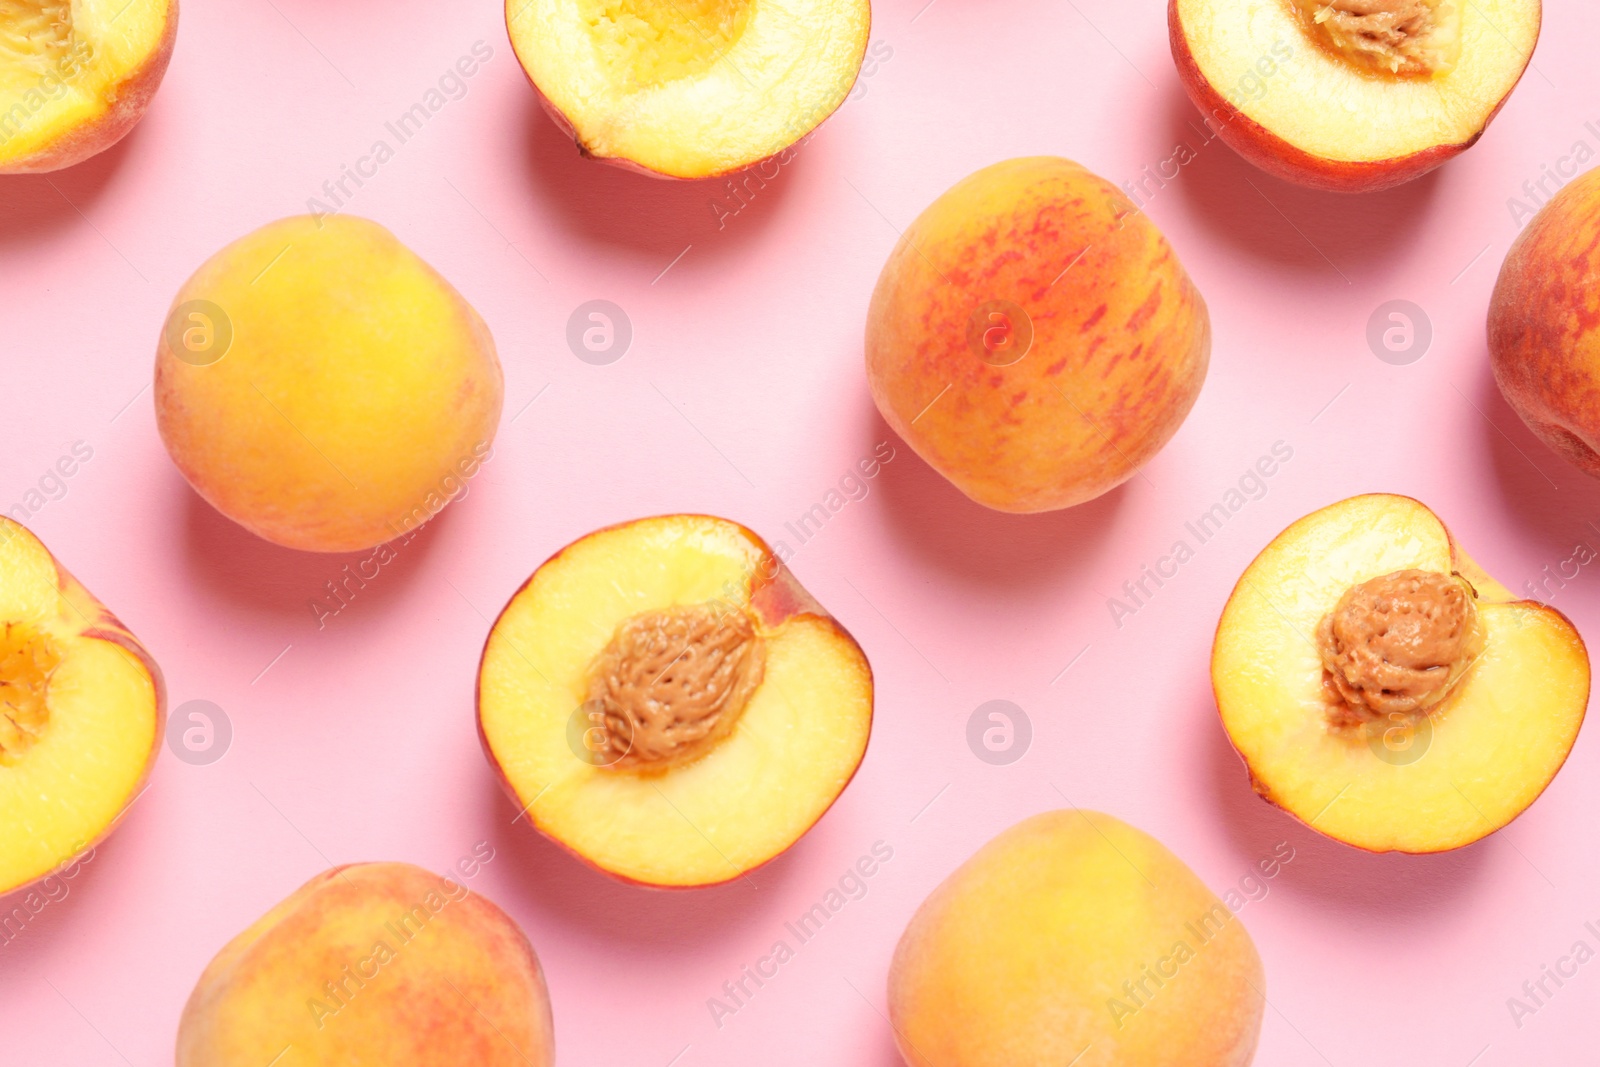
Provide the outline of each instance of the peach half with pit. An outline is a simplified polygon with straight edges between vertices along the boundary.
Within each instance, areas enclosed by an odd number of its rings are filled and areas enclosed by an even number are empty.
[[[668,889],[710,885],[733,879],[786,851],[823,815],[851,780],[866,751],[873,713],[873,681],[867,659],[851,636],[808,594],[764,541],[737,523],[705,515],[668,515],[612,526],[581,538],[544,563],[511,599],[493,626],[481,659],[477,699],[480,736],[488,759],[530,824],[587,863],[621,880]]]
[[[229,518],[270,542],[306,551],[349,552],[369,549],[412,531],[465,492],[465,483],[489,456],[502,411],[503,377],[492,336],[480,316],[450,283],[378,223],[351,216],[302,216],[271,223],[228,245],[201,266],[176,295],[158,343],[154,391],[158,428],[172,460],[197,493]]]
[[[886,422],[927,462],[977,503],[1007,512],[1036,512],[1070,507],[1099,496],[1130,478],[1172,438],[1198,398],[1209,360],[1210,328],[1206,305],[1165,238],[1119,189],[1074,162],[1054,157],[1027,157],[1000,162],[968,176],[939,197],[905,231],[880,274],[869,308],[865,340],[866,368],[872,396]]]
[[[364,1064],[404,1067],[469,1064],[491,1067],[551,1067],[555,1061],[551,1007],[542,968],[523,932],[501,909],[455,881],[404,863],[366,863],[334,868],[317,876],[232,939],[204,970],[183,1011],[176,1043],[176,1067],[347,1067]]]
[[[116,144],[139,122],[158,89],[169,64],[178,25],[179,0],[0,0],[0,174],[50,172],[74,165]]]
[[[916,911],[894,952],[888,983],[889,1012],[898,1047],[910,1067],[1013,1067],[1050,1064],[1083,1067],[1246,1067],[1253,1057],[1262,1021],[1265,984],[1261,960],[1242,922],[1183,861],[1154,838],[1108,814],[1072,809],[1036,814],[995,837],[939,885]]]
[[[1492,297],[1488,319],[1488,343],[1494,376],[1507,402],[1541,440],[1588,475],[1600,477],[1600,407],[1594,400],[1600,393],[1600,293],[1593,281],[1600,273],[1600,169],[1592,169],[1561,189],[1538,213],[1515,240],[1505,260]]]
[[[1503,827],[1531,805],[1562,767],[1584,721],[1590,686],[1590,665],[1584,642],[1567,618],[1551,607],[1515,596],[1469,558],[1432,510],[1408,497],[1376,493],[1343,500],[1298,520],[1271,542],[1244,572],[1225,607],[1216,632],[1210,673],[1221,720],[1261,797],[1331,838],[1374,852],[1432,853],[1463,847]]]
[[[1211,130],[1251,163],[1280,178],[1314,188],[1342,192],[1366,192],[1400,184],[1428,172],[1474,144],[1503,105],[1532,58],[1542,21],[1540,0],[1168,0],[1169,39],[1181,81]]]
[[[157,751],[165,714],[165,691],[161,673],[152,657],[119,620],[66,571],[31,531],[0,515],[0,826],[7,828],[0,844],[0,896],[43,878],[105,837],[141,792]]]
[[[788,152],[840,106],[854,85],[867,48],[871,16],[869,0],[576,0],[506,0],[507,25],[514,51],[548,114],[586,156],[657,177],[695,179],[719,176]]]

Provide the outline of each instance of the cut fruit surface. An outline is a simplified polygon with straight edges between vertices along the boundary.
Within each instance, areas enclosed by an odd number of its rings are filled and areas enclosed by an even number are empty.
[[[1247,569],[1226,606],[1217,630],[1212,663],[1213,687],[1224,727],[1249,768],[1257,793],[1326,835],[1371,851],[1437,852],[1469,844],[1508,823],[1532,803],[1559,771],[1583,723],[1591,672],[1584,643],[1565,616],[1547,606],[1516,598],[1462,554],[1440,519],[1410,497],[1371,495],[1352,498],[1305,517],[1280,534]],[[1449,683],[1442,697],[1416,711],[1349,709],[1330,680],[1317,632],[1352,587],[1412,571],[1462,578],[1475,591],[1474,608],[1482,645]],[[1390,627],[1413,626],[1419,648],[1427,625],[1393,616]],[[1447,672],[1456,664],[1440,662],[1433,670]]]
[[[138,122],[165,73],[176,35],[178,0],[0,0],[0,173],[47,172],[75,164],[116,143]]]
[[[126,629],[55,561],[43,544],[21,526],[0,516],[0,826],[7,828],[0,846],[0,894],[22,887],[52,872],[99,841],[137,795],[154,757],[165,702],[161,676],[152,659]]]
[[[757,163],[793,145],[834,111],[853,87],[866,48],[871,14],[867,0],[664,0],[507,0],[507,23],[514,50],[550,113],[588,155],[662,176],[680,178],[710,177]]]
[[[727,881],[785,851],[827,810],[852,777],[865,752],[874,704],[871,671],[858,645],[808,596],[760,538],[733,522],[705,516],[665,516],[603,529],[570,545],[540,567],[504,609],[486,644],[478,680],[479,727],[487,755],[535,827],[601,870],[627,880],[661,886],[693,886]],[[633,665],[619,672],[622,648]],[[674,616],[694,624],[662,624]]]
[[[1519,80],[1535,49],[1541,22],[1541,0],[1490,0],[1468,4],[1447,0],[1169,0],[1169,27],[1172,49],[1184,85],[1214,131],[1254,164],[1287,180],[1338,191],[1365,191],[1397,184],[1426,172],[1475,142]]]

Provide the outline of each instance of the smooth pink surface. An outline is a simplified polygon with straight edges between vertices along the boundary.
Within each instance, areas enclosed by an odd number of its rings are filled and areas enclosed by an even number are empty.
[[[1269,1002],[1258,1065],[1588,1063],[1600,964],[1589,964],[1518,1028],[1506,1002],[1581,939],[1600,949],[1594,814],[1600,807],[1600,743],[1589,729],[1547,795],[1511,827],[1466,850],[1432,859],[1365,855],[1317,837],[1255,799],[1216,719],[1206,672],[1213,625],[1237,574],[1273,534],[1305,512],[1361,490],[1403,491],[1433,504],[1484,567],[1515,589],[1600,539],[1600,489],[1537,443],[1496,394],[1484,349],[1485,302],[1516,226],[1507,201],[1580,142],[1600,150],[1599,13],[1577,0],[1551,2],[1534,68],[1477,148],[1416,184],[1358,200],[1305,192],[1266,177],[1202,136],[1167,55],[1163,3],[881,1],[872,37],[893,52],[790,165],[719,230],[721,183],[663,184],[581,160],[541,113],[511,53],[495,3],[236,1],[187,4],[171,73],[146,122],[122,145],[83,167],[48,177],[0,179],[0,290],[6,294],[0,509],[13,507],[77,440],[94,456],[29,523],[73,571],[141,636],[165,669],[174,706],[204,698],[226,709],[236,736],[220,763],[190,767],[163,749],[148,792],[76,880],[0,953],[0,1064],[165,1065],[191,984],[220,945],[309,877],[336,862],[400,858],[442,871],[486,840],[496,857],[471,884],[522,922],[548,970],[563,1064],[897,1065],[885,1014],[885,971],[899,930],[928,891],[983,841],[1029,813],[1070,804],[1107,810],[1159,836],[1220,892],[1286,840],[1296,857],[1241,914],[1266,960]],[[791,567],[867,648],[879,682],[876,733],[861,773],[831,813],[786,857],[730,887],[668,896],[611,883],[525,831],[480,754],[471,719],[475,663],[491,617],[547,554],[601,524],[678,509],[726,514],[795,549]],[[148,390],[155,341],[172,293],[207,255],[260,223],[298,211],[480,39],[494,49],[487,66],[360,190],[350,209],[383,222],[451,279],[489,320],[507,369],[507,415],[493,461],[454,506],[320,631],[308,601],[354,557],[301,556],[254,540],[194,497],[161,449]],[[803,547],[785,529],[889,435],[867,396],[860,345],[867,296],[899,229],[960,176],[1013,154],[1061,153],[1120,183],[1171,157],[1181,141],[1198,155],[1148,204],[1208,300],[1216,332],[1211,375],[1192,417],[1141,478],[1066,514],[1011,518],[971,505],[897,442],[897,458]],[[1148,604],[1117,627],[1106,604],[1280,440],[1294,456]],[[881,840],[894,858],[737,1013],[714,1022],[708,1005]],[[636,331],[631,351],[611,367],[580,363],[563,339],[572,309],[595,297],[623,305]],[[1008,768],[980,763],[965,743],[968,715],[989,699],[1015,700],[1033,720],[1032,750]],[[1364,341],[1370,313],[1396,297],[1424,306],[1435,328],[1431,351],[1409,367],[1380,363]],[[1600,582],[1591,563],[1552,598],[1592,638],[1600,634]]]

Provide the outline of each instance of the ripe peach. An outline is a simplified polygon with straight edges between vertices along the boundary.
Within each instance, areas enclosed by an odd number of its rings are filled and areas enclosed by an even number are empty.
[[[691,179],[717,176],[782,156],[841,105],[854,85],[867,48],[871,17],[869,0],[796,0],[783,4],[759,0],[505,0],[507,27],[513,48],[544,109],[586,156],[656,177]]]
[[[1508,403],[1545,443],[1588,474],[1600,477],[1600,407],[1594,402],[1600,387],[1600,298],[1593,281],[1600,272],[1600,169],[1593,169],[1571,182],[1546,204],[1516,239],[1504,262],[1491,302],[1488,320],[1488,340],[1494,376]]]
[[[1541,0],[1486,0],[1464,4],[1450,0],[1294,0],[1243,3],[1237,0],[1168,0],[1169,39],[1181,82],[1211,128],[1249,162],[1285,180],[1330,191],[1365,192],[1397,185],[1424,174],[1473,145],[1503,105],[1531,59],[1541,27]]]
[[[597,869],[622,880],[663,888],[685,888],[726,882],[786,851],[824,814],[849,783],[865,754],[873,715],[873,678],[864,653],[847,632],[805,591],[762,539],[736,523],[709,516],[670,515],[625,523],[588,534],[541,565],[505,607],[486,641],[478,681],[478,728],[486,755],[531,825]]]
[[[1263,1014],[1265,981],[1260,958],[1243,924],[1178,857],[1148,835],[1106,814],[1063,809],[1030,817],[991,840],[935,889],[913,916],[895,951],[889,977],[889,1010],[898,1047],[911,1067],[1017,1067],[1048,1064],[1084,1067],[1247,1067],[1254,1054]]]
[[[0,174],[48,172],[71,166],[109,148],[127,134],[141,118],[162,81],[172,53],[178,21],[179,0],[132,0],[114,5],[68,0],[8,0],[0,5]]]
[[[178,292],[157,349],[155,399],[159,430],[176,465],[197,492],[221,512],[260,536],[291,548],[339,553],[370,548],[408,532],[455,498],[489,453],[502,409],[503,379],[492,336],[480,316],[448,282],[377,223],[350,216],[282,219],[241,238],[208,260]]]
[[[103,839],[138,796],[155,758],[164,721],[165,689],[157,663],[123,624],[66,571],[38,539],[14,521],[0,516],[0,825],[9,829],[0,839],[0,896],[43,877]]]
[[[942,195],[911,224],[891,254],[872,296],[866,332],[866,366],[872,394],[883,417],[928,463],[977,502],[1002,511],[1035,512],[1081,504],[1127,480],[1171,438],[1197,399],[1209,363],[1210,331],[1206,306],[1161,233],[1118,189],[1075,163],[1050,156],[1009,160],[975,172]]]
[[[1462,847],[1500,829],[1532,804],[1562,767],[1584,721],[1590,688],[1590,665],[1584,642],[1570,622],[1554,608],[1517,597],[1473,562],[1430,508],[1408,497],[1373,493],[1334,503],[1297,521],[1275,538],[1248,567],[1230,596],[1217,627],[1210,672],[1220,716],[1259,796],[1330,837],[1372,852],[1432,853]]]
[[[177,1037],[176,1067],[262,1067],[278,1063],[308,1067],[478,1065],[485,1067],[550,1067],[554,1062],[553,1027],[545,980],[536,955],[517,925],[502,910],[453,881],[403,863],[370,863],[335,868],[317,876],[228,943],[205,969],[184,1009]]]

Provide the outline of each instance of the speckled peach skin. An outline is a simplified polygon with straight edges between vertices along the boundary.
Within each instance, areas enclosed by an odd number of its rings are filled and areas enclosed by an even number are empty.
[[[184,1010],[177,1040],[176,1067],[248,1067],[282,1061],[301,1065],[423,1067],[449,1063],[505,1067],[548,1067],[555,1062],[551,1010],[539,961],[517,925],[493,904],[470,892],[463,884],[404,863],[371,863],[338,867],[318,875],[226,945],[205,970]]]
[[[1522,231],[1506,256],[1489,308],[1488,339],[1494,376],[1507,401],[1540,439],[1586,473],[1600,478],[1600,320],[1600,292],[1594,281],[1600,274],[1600,170],[1591,170],[1560,191]]]
[[[908,228],[882,271],[872,298],[866,332],[866,365],[874,399],[887,422],[931,465],[979,503],[1004,511],[1035,512],[1081,504],[1127,480],[1171,438],[1198,397],[1209,359],[1210,327],[1205,303],[1159,230],[1121,191],[1077,164],[1054,156],[1001,162],[971,175],[940,197]],[[1009,300],[1032,321],[1032,345],[1018,362],[999,367],[984,359],[973,341],[974,317],[984,318],[986,303]]]

